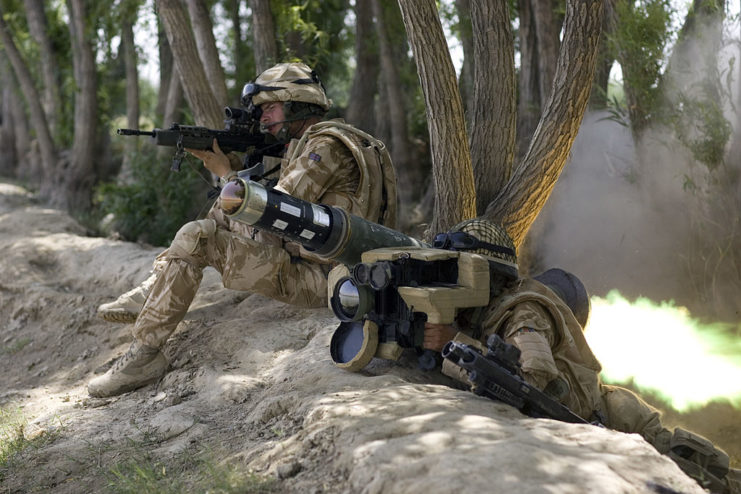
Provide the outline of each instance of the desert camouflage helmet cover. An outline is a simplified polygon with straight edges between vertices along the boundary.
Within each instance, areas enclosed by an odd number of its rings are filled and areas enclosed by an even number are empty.
[[[327,112],[331,106],[331,101],[327,97],[321,82],[314,71],[304,63],[281,63],[270,68],[261,73],[253,83],[261,90],[252,94],[252,103],[256,106],[269,102],[279,101],[284,102],[288,101],[303,102],[317,105]],[[243,98],[250,96],[243,92]],[[244,87],[246,92],[250,84]]]
[[[509,249],[513,254],[498,252],[485,248],[480,248],[467,251],[482,255],[495,262],[504,265],[509,268],[513,268],[516,273],[518,268],[516,254],[516,249],[513,242],[503,227],[491,221],[479,218],[474,218],[460,223],[451,228],[450,233],[459,231],[467,233],[471,235],[481,242],[485,242],[493,245]]]

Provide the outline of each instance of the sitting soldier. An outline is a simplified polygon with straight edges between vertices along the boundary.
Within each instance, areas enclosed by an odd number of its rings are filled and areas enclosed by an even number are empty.
[[[117,395],[157,381],[166,373],[168,362],[160,350],[187,312],[200,284],[205,267],[211,266],[220,272],[224,287],[258,293],[271,298],[302,307],[326,307],[327,275],[332,266],[295,245],[265,232],[257,232],[243,224],[229,221],[216,203],[206,219],[189,222],[179,230],[169,248],[159,256],[151,279],[112,303],[105,304],[98,310],[104,318],[121,321],[134,318],[134,340],[127,352],[103,375],[91,380],[87,389],[92,396],[101,397]],[[263,131],[271,134],[286,145],[276,189],[307,201],[338,206],[353,214],[394,228],[396,219],[396,190],[395,175],[389,155],[383,143],[338,119],[322,121],[331,104],[319,79],[309,67],[301,63],[283,63],[266,70],[244,88],[241,103],[250,111],[256,111]],[[225,183],[236,175],[227,156],[214,143],[214,151],[189,151],[203,160],[205,166]]]
[[[528,383],[560,402],[582,418],[625,433],[638,433],[661,453],[669,456],[687,473],[713,492],[739,492],[738,470],[730,469],[728,455],[711,444],[707,439],[679,428],[672,432],[662,426],[659,412],[627,389],[602,383],[599,376],[602,367],[588,345],[583,333],[588,315],[588,296],[578,279],[564,272],[550,271],[535,279],[520,278],[517,274],[517,262],[514,244],[503,228],[487,220],[473,219],[458,224],[448,232],[435,237],[434,247],[470,252],[485,256],[489,261],[492,275],[490,302],[485,308],[460,310],[454,326],[426,324],[423,347],[440,352],[447,341],[454,340],[486,351],[484,344],[490,335],[497,334],[507,343],[519,348],[522,378]],[[469,385],[465,370],[445,359],[442,372]]]

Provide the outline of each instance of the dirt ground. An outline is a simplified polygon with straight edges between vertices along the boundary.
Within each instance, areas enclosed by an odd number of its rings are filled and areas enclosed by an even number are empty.
[[[464,489],[474,492],[568,493],[593,492],[704,492],[695,483],[640,438],[595,427],[526,418],[510,407],[446,386],[442,377],[417,370],[412,364],[375,361],[361,373],[348,373],[333,366],[329,354],[329,341],[336,322],[328,309],[302,310],[255,295],[223,289],[216,271],[207,270],[200,290],[188,314],[165,348],[172,368],[159,383],[110,399],[89,398],[85,384],[127,350],[131,326],[108,323],[95,317],[96,308],[145,279],[159,249],[90,235],[66,214],[43,207],[19,186],[0,184],[0,493],[160,492],[433,493]],[[697,429],[739,457],[739,414],[731,409],[716,414]]]

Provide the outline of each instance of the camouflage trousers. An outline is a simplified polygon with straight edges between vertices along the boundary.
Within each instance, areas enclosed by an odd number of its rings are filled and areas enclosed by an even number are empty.
[[[660,412],[648,404],[638,396],[626,388],[604,384],[600,384],[602,411],[606,416],[606,426],[611,429],[626,433],[638,433],[661,453],[668,452],[672,432],[662,426]]]
[[[325,271],[321,265],[293,256],[279,245],[261,242],[222,227],[212,218],[188,223],[180,229],[168,250],[159,255],[155,263],[156,278],[152,286],[151,291],[133,328],[133,336],[146,345],[160,349],[185,316],[202,280],[203,270],[208,266],[215,268],[222,276],[223,285],[227,288],[248,291],[291,304],[304,307],[326,307],[327,280]]]

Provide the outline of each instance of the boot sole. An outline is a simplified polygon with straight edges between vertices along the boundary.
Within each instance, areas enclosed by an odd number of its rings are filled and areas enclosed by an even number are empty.
[[[138,317],[139,313],[128,312],[124,311],[106,311],[104,312],[98,312],[98,316],[103,319],[109,322],[118,323],[134,323]]]
[[[113,390],[97,389],[88,387],[88,392],[90,396],[98,398],[106,398],[116,396],[142,388],[158,381],[166,374],[163,371],[163,375],[151,378],[147,380],[127,385],[123,385]]]

